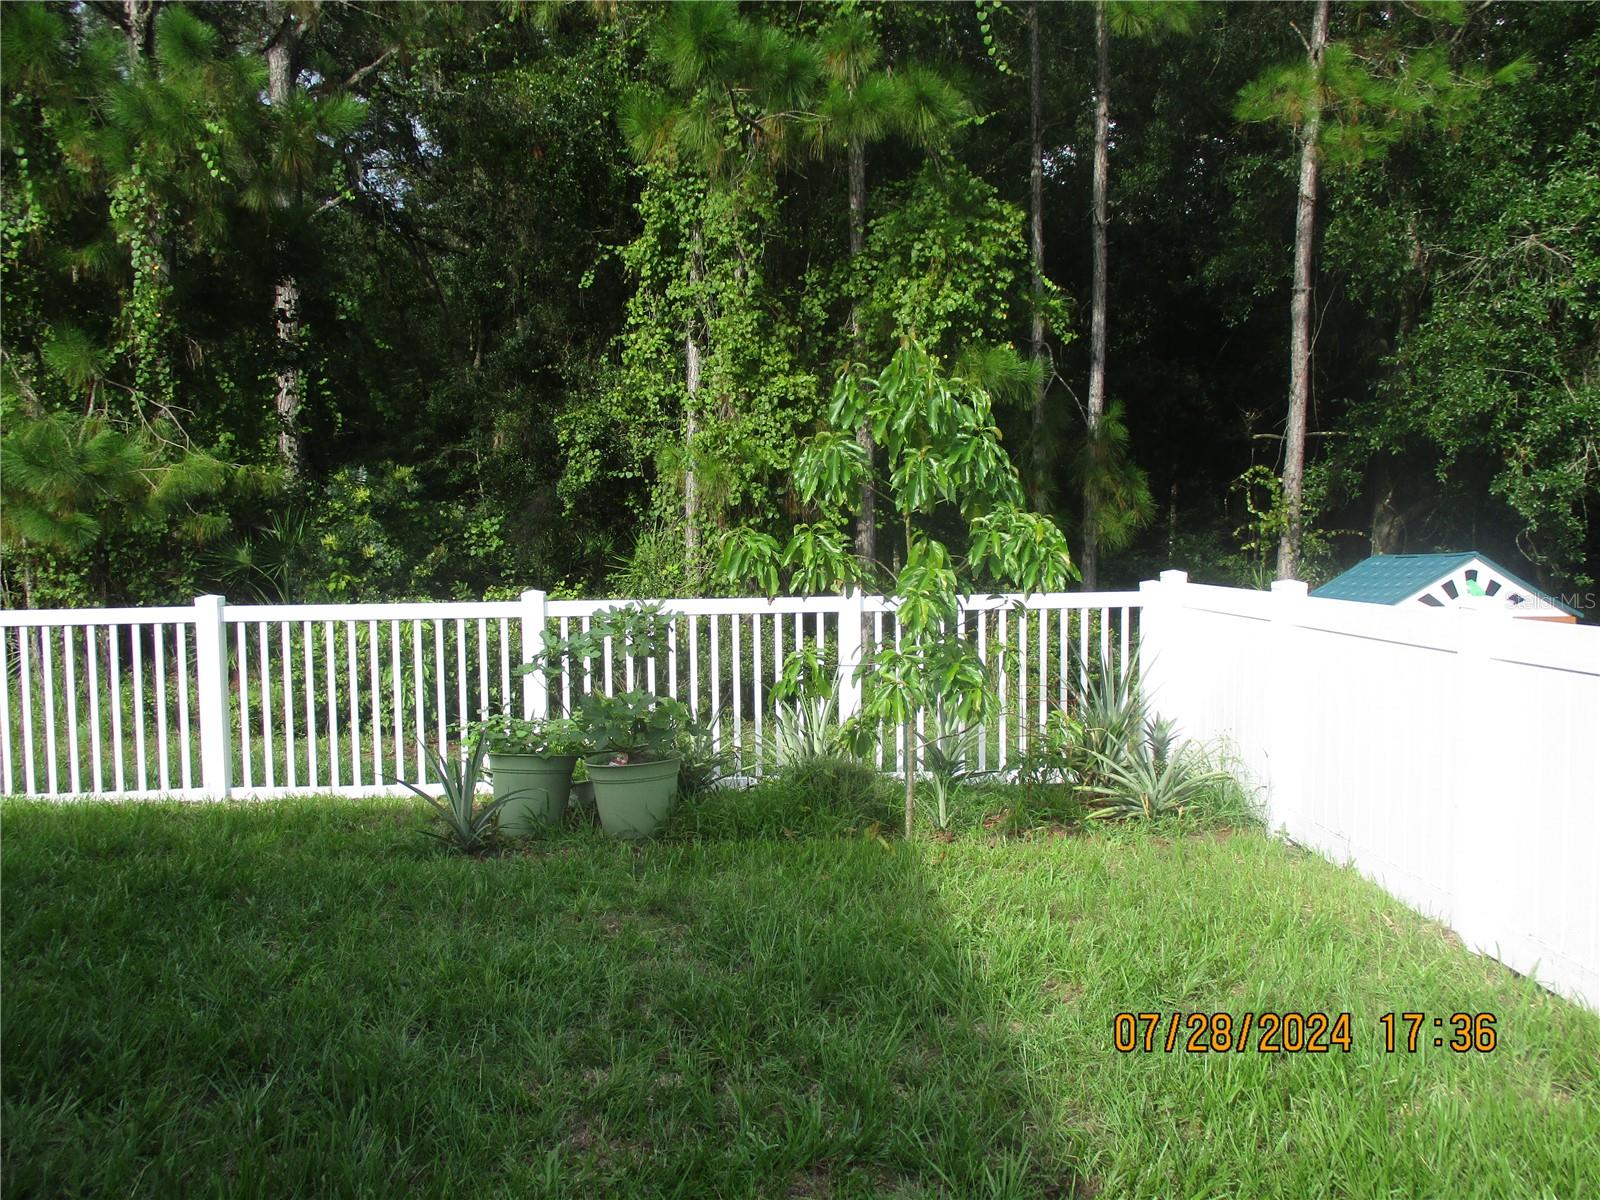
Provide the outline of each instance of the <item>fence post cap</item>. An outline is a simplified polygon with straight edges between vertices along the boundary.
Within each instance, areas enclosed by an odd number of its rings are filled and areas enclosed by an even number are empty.
[[[1273,595],[1303,599],[1308,597],[1308,585],[1304,581],[1292,579],[1282,579],[1271,582],[1270,590]]]
[[[1168,586],[1181,585],[1189,583],[1187,571],[1173,569],[1160,572],[1160,583]]]

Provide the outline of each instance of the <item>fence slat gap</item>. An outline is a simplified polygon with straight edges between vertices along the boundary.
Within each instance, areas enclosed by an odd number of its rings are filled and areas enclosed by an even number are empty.
[[[249,681],[246,627],[242,621],[235,625],[235,635],[240,706],[240,722],[243,777],[245,789],[252,788],[254,781],[253,758],[252,752],[249,695]],[[142,753],[140,759],[140,774],[143,776]]]

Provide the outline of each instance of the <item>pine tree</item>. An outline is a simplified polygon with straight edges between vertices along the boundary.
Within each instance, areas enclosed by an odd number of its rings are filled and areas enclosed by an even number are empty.
[[[1271,69],[1241,91],[1234,110],[1242,119],[1286,124],[1293,132],[1299,161],[1291,300],[1290,376],[1281,478],[1286,517],[1278,547],[1276,569],[1278,578],[1299,578],[1304,530],[1305,457],[1314,370],[1312,324],[1319,175],[1325,164],[1352,170],[1381,159],[1408,132],[1422,125],[1448,126],[1459,122],[1484,88],[1522,73],[1521,62],[1493,73],[1478,66],[1451,68],[1449,38],[1470,15],[1461,5],[1438,5],[1429,10],[1440,20],[1429,41],[1419,46],[1401,45],[1381,10],[1369,21],[1358,5],[1339,10],[1350,31],[1338,38],[1331,37],[1329,0],[1314,0],[1310,37],[1302,36],[1305,60]]]
[[[818,36],[818,53],[827,82],[817,102],[812,138],[817,153],[843,149],[847,160],[848,194],[848,250],[852,263],[861,256],[866,242],[867,154],[871,144],[895,135],[926,151],[943,147],[955,126],[971,113],[970,106],[951,82],[927,68],[914,65],[898,72],[880,65],[880,44],[866,16],[851,9],[834,18]],[[866,562],[877,560],[875,497],[869,482],[862,485],[854,533],[857,554]],[[853,362],[863,358],[858,280],[853,280],[848,324]],[[857,440],[870,460],[876,451],[870,426],[863,424],[856,431]]]
[[[638,87],[625,98],[620,124],[638,160],[692,173],[708,188],[735,199],[756,173],[769,173],[798,152],[797,132],[815,93],[821,70],[812,49],[777,28],[757,24],[740,15],[736,5],[719,1],[671,6],[655,29],[649,56],[665,87]],[[711,318],[704,286],[705,210],[687,231],[685,261],[691,292],[699,296],[684,318],[684,542],[687,559],[697,562],[701,553],[702,467],[696,460],[705,363],[716,347],[708,345]]]

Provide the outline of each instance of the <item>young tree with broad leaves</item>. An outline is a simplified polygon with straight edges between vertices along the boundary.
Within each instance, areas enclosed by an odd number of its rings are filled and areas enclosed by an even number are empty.
[[[766,533],[740,527],[725,535],[720,558],[721,573],[731,582],[754,583],[773,596],[784,582],[795,593],[834,591],[863,582],[884,586],[895,607],[896,637],[858,670],[863,689],[862,728],[898,727],[904,738],[905,832],[910,837],[914,822],[918,715],[932,711],[969,725],[982,721],[995,700],[989,670],[957,628],[959,596],[975,588],[1007,588],[1030,592],[1062,589],[1075,574],[1065,536],[1048,517],[1028,510],[1020,476],[1001,443],[990,394],[969,375],[957,373],[909,336],[875,378],[856,366],[840,374],[824,428],[806,444],[794,469],[797,492],[814,511],[814,520],[797,525],[785,546]],[[871,488],[882,507],[897,514],[904,543],[904,563],[893,577],[880,578],[881,567],[852,553],[848,517],[863,488]],[[865,423],[888,462],[882,477],[855,435]],[[963,531],[966,552],[952,549],[949,527]]]

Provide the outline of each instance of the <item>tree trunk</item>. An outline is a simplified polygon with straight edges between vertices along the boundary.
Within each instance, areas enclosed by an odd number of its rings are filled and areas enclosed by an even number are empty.
[[[1305,448],[1312,365],[1311,335],[1313,263],[1321,110],[1320,97],[1308,113],[1300,131],[1301,155],[1296,218],[1291,323],[1291,371],[1282,485],[1287,520],[1278,547],[1277,578],[1298,579],[1302,545]],[[1307,55],[1317,89],[1328,35],[1329,0],[1317,0]]]
[[[856,440],[866,454],[869,467],[861,488],[855,538],[857,555],[865,563],[875,562],[876,556],[875,500],[872,483],[872,469],[875,447],[870,425],[863,421],[856,430]],[[853,263],[864,251],[866,187],[865,147],[861,138],[851,138],[848,148],[849,251]],[[849,318],[852,358],[858,362],[862,359],[863,351],[858,298],[853,298]]]
[[[691,563],[697,558],[700,540],[699,519],[700,502],[698,483],[693,457],[695,440],[698,433],[697,405],[701,379],[701,349],[697,341],[692,324],[685,338],[686,375],[685,440],[684,514],[685,524],[685,552]]]
[[[686,557],[691,567],[698,557],[700,540],[699,518],[700,498],[694,459],[694,444],[698,429],[698,395],[701,385],[702,353],[695,314],[699,303],[699,288],[702,278],[700,227],[697,222],[692,233],[689,265],[690,279],[694,296],[685,334],[685,382],[686,388],[685,423],[684,532]]]
[[[277,446],[280,465],[292,483],[300,478],[304,467],[304,436],[301,423],[304,394],[304,374],[299,360],[302,331],[299,287],[295,276],[285,269],[273,288],[273,318],[277,365],[275,372],[275,412],[278,428]],[[294,62],[299,35],[298,20],[286,17],[266,51],[268,70],[268,101],[276,109],[289,103],[296,73]],[[295,198],[284,192],[278,196],[278,208],[287,209]],[[288,252],[280,240],[277,250],[281,262]]]
[[[909,840],[914,834],[914,812],[915,800],[914,795],[915,773],[915,721],[906,721],[904,728],[905,751],[903,768],[905,773],[904,786],[904,836]]]
[[[1109,37],[1105,0],[1097,0],[1095,7],[1096,71],[1095,136],[1093,154],[1093,208],[1092,231],[1093,268],[1091,296],[1091,357],[1087,404],[1087,436],[1092,446],[1098,435],[1105,404],[1108,210],[1107,206],[1110,67],[1109,62]],[[1081,564],[1083,587],[1093,591],[1097,583],[1098,557],[1098,488],[1100,483],[1091,467],[1084,480],[1083,546]]]
[[[302,370],[294,360],[300,342],[299,291],[296,279],[291,275],[280,280],[274,287],[273,312],[279,364],[275,374],[275,408],[278,427],[278,455],[281,466],[291,481],[299,480],[304,468],[304,438],[300,420],[304,394]]]
[[[152,401],[162,416],[171,417],[174,390],[171,366],[171,262],[165,215],[147,176],[134,172],[115,183],[114,187],[128,207],[128,226],[119,233],[129,251],[132,275],[130,303],[125,311],[132,317],[130,332],[137,402]],[[150,56],[152,29],[158,0],[123,0],[129,80],[137,82]],[[135,142],[136,163],[148,152],[145,144]]]
[[[144,58],[146,53],[152,20],[157,0],[124,0],[124,8],[128,58],[130,68],[136,68]]]
[[[1031,143],[1030,148],[1030,224],[1031,286],[1033,305],[1030,334],[1030,351],[1038,376],[1034,382],[1032,469],[1035,508],[1043,511],[1045,496],[1045,401],[1047,382],[1045,370],[1045,340],[1043,268],[1044,247],[1042,201],[1042,73],[1040,47],[1040,2],[1035,0],[1030,10],[1029,27],[1030,74],[1029,93]]]

